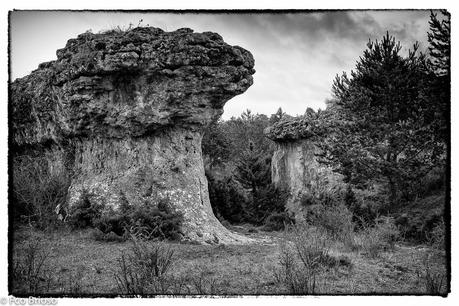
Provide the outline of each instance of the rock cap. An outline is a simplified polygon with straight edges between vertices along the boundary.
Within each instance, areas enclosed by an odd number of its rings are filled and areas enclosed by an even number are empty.
[[[196,33],[186,27],[169,33],[155,27],[139,27],[125,32],[116,30],[95,34],[88,32],[68,41],[65,47],[57,51],[57,60],[41,64],[30,75],[12,82],[10,88],[13,142],[19,145],[44,143],[50,141],[58,143],[73,137],[100,136],[106,138],[138,137],[159,132],[167,127],[176,126],[199,130],[222,114],[224,104],[234,96],[242,93],[253,84],[254,60],[250,52],[238,46],[231,46],[225,43],[220,35],[210,32]]]

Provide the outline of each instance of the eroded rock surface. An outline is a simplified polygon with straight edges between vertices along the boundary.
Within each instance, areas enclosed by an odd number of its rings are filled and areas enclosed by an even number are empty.
[[[310,194],[315,194],[322,189],[328,186],[334,186],[340,183],[341,177],[335,173],[328,167],[319,163],[316,154],[320,152],[315,143],[327,131],[322,126],[318,125],[314,118],[304,117],[299,117],[280,121],[269,127],[265,131],[265,135],[276,143],[276,149],[273,155],[271,166],[272,176],[272,182],[278,187],[286,188],[290,193],[286,208],[296,219],[301,218],[303,209],[302,200],[303,196]]]
[[[132,205],[144,203],[156,195],[167,197],[175,210],[183,213],[185,220],[183,231],[185,238],[193,241],[213,243],[237,243],[245,239],[226,230],[213,215],[209,200],[201,153],[202,129],[222,114],[224,104],[232,97],[242,93],[253,83],[254,63],[252,55],[241,47],[227,45],[217,33],[195,33],[190,29],[182,29],[172,32],[165,32],[157,28],[138,28],[125,32],[113,31],[101,34],[84,33],[68,41],[66,47],[57,51],[57,60],[41,64],[37,70],[11,84],[11,114],[12,140],[15,146],[47,146],[53,153],[65,148],[73,153],[66,155],[65,165],[72,165],[73,176],[69,194],[69,207],[79,201],[83,193],[95,194],[94,199],[115,209],[123,196]]]

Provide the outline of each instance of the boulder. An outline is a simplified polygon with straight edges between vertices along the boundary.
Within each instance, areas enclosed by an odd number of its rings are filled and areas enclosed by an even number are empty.
[[[72,172],[72,181],[69,190],[68,207],[72,207],[86,194],[92,194],[91,201],[116,210],[125,199],[130,205],[155,204],[158,198],[167,198],[173,210],[184,214],[183,239],[205,243],[239,243],[247,239],[227,231],[215,218],[210,205],[201,152],[202,131],[207,125],[221,116],[224,104],[234,96],[242,93],[253,84],[254,60],[249,52],[240,47],[227,45],[220,35],[211,32],[197,33],[185,28],[172,32],[165,32],[158,28],[142,27],[126,31],[111,31],[99,34],[85,33],[69,40],[64,48],[57,51],[57,60],[42,64],[28,76],[14,81],[10,86],[11,132],[12,146],[18,150],[25,147],[42,147],[55,164],[65,165]]]

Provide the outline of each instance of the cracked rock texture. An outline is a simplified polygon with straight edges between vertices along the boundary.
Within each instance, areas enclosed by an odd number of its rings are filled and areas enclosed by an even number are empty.
[[[290,194],[286,206],[287,210],[298,220],[301,220],[303,205],[301,204],[303,196],[314,195],[329,187],[338,185],[341,181],[341,176],[335,173],[328,167],[318,162],[315,154],[320,152],[314,142],[318,140],[325,133],[325,129],[319,126],[315,118],[300,117],[283,120],[276,123],[269,127],[264,131],[265,135],[276,143],[276,149],[273,155],[271,164],[272,182],[278,187],[286,188]]]
[[[74,205],[86,191],[94,195],[93,199],[116,209],[122,194],[132,206],[148,201],[155,196],[168,197],[174,210],[184,213],[185,222],[182,229],[185,239],[207,243],[238,243],[248,239],[229,232],[215,218],[210,205],[201,152],[202,129],[222,115],[224,104],[234,96],[243,93],[253,83],[254,59],[249,52],[240,47],[227,45],[217,33],[197,33],[185,28],[170,33],[151,27],[134,29],[126,32],[112,31],[99,34],[85,33],[69,40],[64,48],[57,51],[57,60],[42,64],[28,76],[14,81],[10,88],[11,129],[13,146],[18,147],[45,147],[48,155],[53,155],[54,163],[69,164],[73,175],[69,193],[68,206]]]

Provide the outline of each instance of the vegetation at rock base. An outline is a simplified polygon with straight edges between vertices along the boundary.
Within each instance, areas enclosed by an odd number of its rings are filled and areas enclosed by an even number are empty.
[[[104,207],[91,201],[91,194],[85,193],[81,198],[79,203],[70,208],[67,224],[74,229],[89,228],[95,228],[94,237],[97,240],[104,240],[113,241],[131,238],[138,239],[180,240],[181,234],[181,225],[183,221],[182,214],[174,212],[170,209],[167,198],[159,198],[156,203],[148,202],[141,205],[131,205],[125,200],[123,205],[116,211],[108,207]]]

